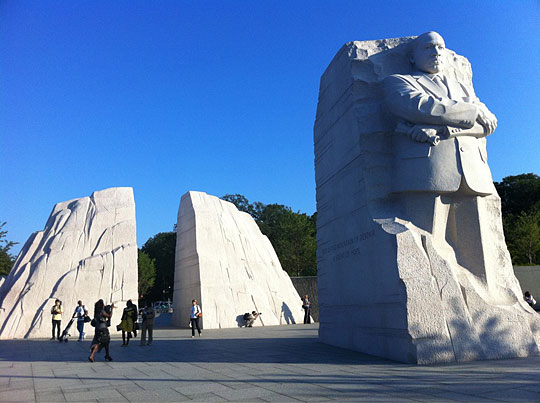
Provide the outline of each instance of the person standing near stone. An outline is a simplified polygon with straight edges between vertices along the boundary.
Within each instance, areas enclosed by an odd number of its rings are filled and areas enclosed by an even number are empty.
[[[109,350],[110,338],[110,334],[108,328],[113,312],[114,304],[106,306],[104,305],[104,301],[101,299],[96,302],[94,312],[95,334],[91,346],[91,353],[88,359],[90,362],[94,362],[95,358],[95,353],[99,351],[103,348],[105,348],[105,359],[108,361],[112,361]]]
[[[76,306],[73,316],[77,317],[77,329],[79,333],[79,337],[78,342],[83,341],[85,335],[84,330],[85,317],[89,314],[87,309],[83,304],[81,300],[79,300],[78,303],[77,308]]]
[[[309,324],[311,323],[310,310],[311,303],[310,303],[308,295],[306,294],[302,300],[302,308],[303,308],[305,312],[304,317],[304,324]]]
[[[56,299],[55,301],[55,305],[51,308],[52,320],[52,335],[51,340],[60,339],[60,331],[63,309],[60,299]],[[55,335],[55,327],[57,330],[57,334],[55,338]]]
[[[146,335],[148,331],[148,340],[147,345],[150,346],[153,340],[153,332],[155,315],[155,311],[152,306],[152,302],[147,302],[146,306],[143,311],[142,314],[141,337],[141,341],[140,346],[144,346],[146,342]]]
[[[197,329],[199,337],[201,336],[200,321],[200,317],[202,317],[202,311],[200,307],[197,303],[197,299],[193,299],[191,308],[190,313],[190,319],[192,331],[192,336],[190,337],[194,338],[195,334],[195,328]]]
[[[134,310],[135,314],[133,328],[133,336],[136,337],[137,337],[137,331],[139,330],[138,315],[139,313],[137,305],[135,304],[130,300],[132,303],[132,309]]]
[[[126,304],[126,308],[124,308],[121,322],[120,327],[122,331],[122,339],[123,341],[122,346],[127,346],[129,343],[129,341],[132,337],[132,332],[134,332],[134,325],[137,319],[138,314],[135,306],[130,299]]]

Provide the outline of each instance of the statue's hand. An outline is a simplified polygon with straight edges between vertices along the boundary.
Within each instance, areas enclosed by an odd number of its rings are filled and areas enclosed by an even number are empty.
[[[497,119],[493,113],[482,103],[478,105],[478,109],[477,122],[481,125],[486,129],[487,135],[492,134],[495,130],[497,126]]]
[[[409,130],[409,134],[411,138],[415,141],[420,142],[427,142],[433,145],[437,145],[439,141],[438,133],[437,129],[431,127],[427,127],[419,125],[413,125]]]

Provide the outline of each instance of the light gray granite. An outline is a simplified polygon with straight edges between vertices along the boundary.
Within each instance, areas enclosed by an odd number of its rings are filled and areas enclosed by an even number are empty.
[[[138,300],[137,281],[138,276],[135,207],[132,188],[110,188],[94,192],[91,196],[59,203],[55,205],[43,231],[33,233],[23,247],[9,275],[0,288],[0,339],[28,337],[51,337],[51,309],[56,299],[61,299],[64,310],[61,331],[66,326],[74,311],[79,299],[89,308],[99,299],[104,299],[107,304],[113,302],[122,307],[128,299]],[[71,334],[76,334],[76,323],[71,329]]]
[[[257,311],[263,314],[255,321],[254,326],[262,326],[299,323],[303,322],[302,302],[288,275],[282,268],[278,258],[268,238],[262,234],[254,219],[247,213],[239,211],[233,204],[202,192],[191,191],[182,196],[178,214],[174,288],[174,311],[173,324],[185,328],[189,322],[190,309],[192,299],[197,299],[203,312],[202,323],[204,329],[211,329],[236,327],[243,324],[242,315],[247,312]]]
[[[427,33],[415,40],[411,37],[346,43],[322,75],[314,134],[318,216],[317,222],[320,341],[408,363],[429,363],[530,356],[539,354],[540,318],[523,300],[521,287],[514,275],[502,228],[500,200],[494,188],[487,160],[485,137],[496,129],[496,118],[474,93],[471,68],[467,59],[446,48],[444,41],[437,33]]]

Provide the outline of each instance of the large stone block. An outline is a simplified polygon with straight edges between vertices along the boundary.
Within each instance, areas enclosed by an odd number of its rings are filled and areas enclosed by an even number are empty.
[[[51,309],[56,299],[60,299],[64,308],[62,327],[72,315],[78,300],[82,300],[92,313],[94,303],[99,299],[122,306],[129,299],[138,300],[137,283],[138,279],[135,206],[132,188],[111,188],[95,192],[91,196],[59,203],[55,205],[43,231],[36,232],[31,235],[20,252],[12,270],[0,287],[0,339],[51,336]]]
[[[174,306],[173,325],[187,327],[192,298],[198,299],[203,313],[202,321],[204,328],[208,329],[237,327],[243,323],[241,317],[244,313],[253,311],[262,312],[261,318],[255,321],[255,325],[275,325],[295,323],[302,323],[303,315],[301,300],[288,275],[281,267],[279,260],[268,238],[261,233],[258,226],[249,214],[238,211],[233,204],[202,192],[191,191],[182,196],[178,214],[176,255],[173,302]]]
[[[411,74],[410,56],[412,37],[346,43],[333,59],[321,78],[317,115],[314,127],[315,164],[317,192],[317,226],[320,341],[404,362],[428,363],[525,356],[537,354],[540,341],[540,317],[524,303],[520,287],[513,273],[502,230],[500,202],[491,182],[483,137],[454,138],[441,136],[440,144],[416,143],[397,130],[395,117],[390,111],[383,81],[391,75]],[[447,49],[442,49],[446,78],[462,86],[458,89],[469,94],[458,101],[479,104],[474,93],[471,68],[467,59]],[[454,90],[440,97],[423,94],[421,88],[409,94],[412,100],[419,100],[419,107],[410,114],[426,111],[444,97],[455,96]],[[435,171],[433,154],[447,152],[455,157],[451,165],[443,165],[449,157],[440,157]],[[434,107],[429,112],[444,114],[454,103],[450,100],[442,100],[447,103],[438,109]],[[458,187],[466,171],[466,183],[474,189],[467,194]],[[476,159],[473,165],[464,156],[468,151]],[[462,148],[454,149],[458,140],[463,142]],[[447,197],[445,186],[454,186]],[[405,143],[418,150],[405,150]],[[482,106],[467,106],[471,112]],[[425,155],[414,155],[419,149]],[[482,194],[474,193],[476,185]]]

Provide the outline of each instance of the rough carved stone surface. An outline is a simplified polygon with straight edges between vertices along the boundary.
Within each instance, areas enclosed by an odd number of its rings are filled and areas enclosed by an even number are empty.
[[[30,337],[51,337],[51,309],[56,299],[60,299],[64,308],[62,330],[71,316],[79,299],[92,311],[93,304],[99,299],[122,306],[129,299],[137,300],[137,256],[135,206],[132,188],[111,188],[95,192],[91,196],[59,203],[55,205],[43,231],[36,232],[31,235],[20,252],[13,268],[0,289],[0,339]]]
[[[327,343],[405,362],[429,363],[537,355],[540,342],[540,317],[523,301],[522,292],[513,272],[502,229],[500,199],[496,194],[454,201],[450,214],[460,215],[462,227],[453,228],[459,248],[452,247],[443,237],[437,238],[402,217],[402,195],[394,192],[394,180],[401,175],[395,169],[395,155],[401,151],[393,148],[403,140],[394,132],[395,122],[385,105],[382,81],[391,74],[409,74],[411,68],[408,62],[408,44],[412,37],[348,43],[338,52],[321,78],[317,116],[314,128],[315,164],[317,191],[317,219],[320,340]],[[447,49],[444,54],[447,74],[472,92],[472,73],[468,60]],[[409,203],[416,216],[421,216],[424,205]],[[485,159],[485,143],[477,151]],[[473,223],[479,230],[474,236],[470,236]],[[468,237],[462,238],[460,228],[467,229]],[[434,221],[440,219],[435,210]]]
[[[256,311],[263,313],[255,322],[254,326],[302,323],[303,315],[301,300],[288,275],[281,267],[279,260],[268,238],[261,233],[258,226],[249,214],[238,211],[233,204],[202,192],[190,191],[182,197],[178,213],[175,276],[173,325],[185,327],[189,322],[189,313],[192,299],[197,298],[203,312],[202,323],[206,329],[237,327],[243,323],[241,316],[246,312]]]

